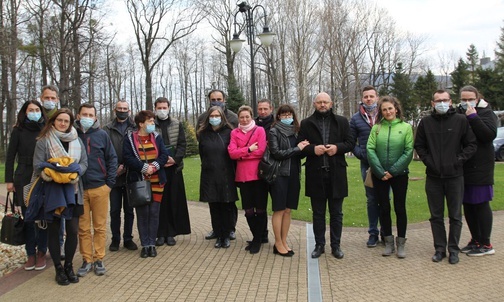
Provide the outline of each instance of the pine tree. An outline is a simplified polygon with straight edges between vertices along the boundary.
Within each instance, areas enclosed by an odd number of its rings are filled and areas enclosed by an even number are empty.
[[[244,105],[244,98],[242,93],[236,82],[235,78],[231,77],[228,81],[228,96],[226,100],[226,105],[228,109],[234,112],[237,112],[240,106]]]
[[[504,27],[501,27],[501,34],[499,38],[499,41],[497,41],[497,47],[495,51],[495,55],[496,67],[497,71],[502,75],[504,75]]]
[[[477,50],[474,44],[471,44],[468,49],[466,53],[467,64],[469,71],[469,77],[470,81],[468,84],[474,85],[475,84],[477,75],[476,70],[478,67],[479,63],[479,59]]]
[[[413,92],[414,103],[418,106],[419,111],[423,111],[428,110],[431,106],[430,102],[432,98],[433,93],[438,89],[439,85],[434,75],[429,69],[425,76],[420,76],[417,80],[414,85]]]
[[[460,89],[469,82],[469,73],[467,69],[467,65],[462,58],[460,58],[455,69],[451,74],[451,78],[452,82],[453,85],[452,90],[453,95],[458,96],[459,94]]]
[[[394,83],[391,85],[390,94],[394,96],[401,102],[405,118],[409,120],[415,115],[416,107],[411,98],[412,94],[412,88],[413,86],[411,81],[409,75],[405,73],[402,67],[402,63],[398,63],[393,79]]]

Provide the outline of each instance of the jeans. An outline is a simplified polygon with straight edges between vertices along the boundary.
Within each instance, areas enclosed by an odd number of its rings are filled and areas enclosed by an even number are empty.
[[[26,242],[25,249],[28,256],[35,256],[37,251],[42,252],[44,255],[47,251],[48,244],[47,239],[47,229],[41,229],[33,222],[25,222],[24,227],[25,240]],[[27,207],[22,206],[22,212],[24,218],[25,216]]]
[[[110,226],[112,234],[112,242],[120,242],[121,236],[121,208],[124,213],[123,240],[124,242],[131,241],[133,238],[132,233],[134,218],[133,208],[129,206],[127,196],[126,187],[124,186],[113,187],[110,193]]]
[[[462,226],[462,216],[461,212],[464,187],[464,180],[462,176],[451,178],[435,178],[427,176],[425,187],[430,212],[431,216],[429,220],[430,221],[434,242],[435,251],[445,252],[448,245],[448,252],[456,252],[460,250],[458,246],[460,238]],[[446,235],[446,231],[444,223],[444,202],[445,196],[448,210],[449,222],[449,230],[448,241]]]
[[[378,224],[380,215],[380,208],[378,202],[375,197],[374,193],[374,189],[364,186],[367,200],[367,211],[369,228],[368,229],[368,233],[371,235],[375,235],[379,236],[380,232],[378,228]],[[361,175],[364,183],[366,176],[366,171],[369,167],[369,164],[365,163],[366,162],[361,161],[360,168],[361,166]]]
[[[144,247],[155,246],[155,244],[159,221],[160,202],[152,202],[151,204],[143,206],[136,207],[137,221],[137,226],[140,238],[141,246]]]

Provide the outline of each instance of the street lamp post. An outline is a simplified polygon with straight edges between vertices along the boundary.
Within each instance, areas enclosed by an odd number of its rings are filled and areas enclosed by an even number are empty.
[[[234,32],[232,40],[230,42],[230,47],[234,52],[238,52],[241,50],[244,40],[240,39],[240,32],[237,31],[237,17],[238,13],[242,13],[244,15],[247,41],[250,47],[251,71],[252,109],[255,115],[257,114],[257,101],[255,77],[255,66],[254,37],[255,29],[254,18],[254,13],[257,8],[261,8],[263,10],[264,24],[262,33],[258,35],[262,45],[267,46],[271,45],[275,34],[270,31],[267,22],[267,16],[265,8],[261,5],[250,6],[246,1],[244,1],[238,4],[238,10],[235,14],[234,19]]]

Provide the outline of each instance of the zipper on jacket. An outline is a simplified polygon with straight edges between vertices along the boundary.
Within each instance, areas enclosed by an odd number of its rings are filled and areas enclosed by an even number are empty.
[[[387,142],[387,165],[389,168],[391,167],[390,162],[390,144],[391,128],[392,124],[390,122],[389,125],[388,135]]]

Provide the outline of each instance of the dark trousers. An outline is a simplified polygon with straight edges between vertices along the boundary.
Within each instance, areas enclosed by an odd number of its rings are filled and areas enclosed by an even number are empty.
[[[209,205],[210,210],[212,227],[215,233],[218,238],[224,238],[229,237],[229,233],[233,230],[235,224],[233,210],[236,206],[234,202],[227,203],[223,202],[210,202]]]
[[[447,247],[449,252],[456,252],[460,250],[458,245],[460,238],[462,226],[462,218],[461,211],[464,186],[463,176],[451,178],[435,178],[427,176],[425,187],[430,212],[431,216],[429,220],[430,221],[434,242],[435,251],[445,252]],[[449,223],[449,230],[448,241],[446,235],[446,231],[444,223],[444,202],[445,196],[448,211]]]
[[[343,198],[332,198],[332,187],[328,179],[324,181],[324,190],[326,194],[326,198],[311,198],[311,204],[313,212],[313,228],[316,245],[320,245],[324,246],[326,242],[325,238],[326,224],[326,203],[329,207],[330,221],[330,232],[331,248],[334,249],[340,246],[342,230],[343,214],[342,210]]]
[[[471,234],[472,239],[477,241],[480,244],[486,245],[490,245],[490,237],[492,229],[493,219],[493,214],[490,205],[491,204],[487,201],[479,204],[463,204],[465,218]]]
[[[65,220],[66,232],[66,239],[64,244],[65,256],[65,263],[72,263],[76,251],[78,240],[79,217],[72,217],[72,220]],[[59,236],[61,225],[61,219],[55,218],[52,222],[48,223],[47,231],[48,237],[48,246],[54,265],[61,264],[61,258],[60,241]]]
[[[379,236],[380,232],[383,233],[383,231],[378,229],[378,226],[380,214],[380,210],[379,205],[375,197],[374,188],[369,188],[371,187],[364,186],[365,190],[365,193],[367,201],[367,205],[368,225],[369,223],[368,231],[369,235],[374,235]],[[366,176],[366,172],[370,165],[362,160],[360,164],[361,172],[361,176],[364,183]]]
[[[123,242],[129,241],[133,239],[132,233],[134,218],[133,208],[129,206],[128,201],[125,185],[112,188],[110,192],[110,224],[112,235],[112,242],[120,242],[121,236],[121,208],[124,212]]]
[[[151,204],[144,206],[136,207],[137,221],[137,226],[142,247],[155,246],[159,220],[159,216],[160,202],[152,202]]]
[[[46,254],[48,245],[47,233],[47,229],[41,229],[37,226],[35,222],[26,222],[25,220],[24,227],[24,233],[26,242],[25,249],[28,256],[35,256],[37,251]],[[26,208],[23,203],[22,208],[22,212],[24,218],[26,213]]]
[[[390,188],[392,188],[393,196],[394,209],[396,216],[397,233],[398,237],[405,238],[406,234],[407,224],[406,201],[406,196],[408,185],[408,175],[404,175],[396,176],[386,181],[382,181],[382,180],[373,175],[373,181],[375,198],[378,202],[380,211],[380,218],[383,234],[384,236],[388,236],[392,235],[392,230],[391,207],[389,196]]]

